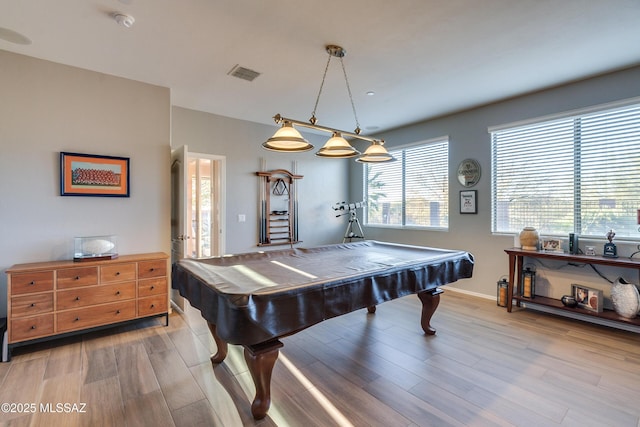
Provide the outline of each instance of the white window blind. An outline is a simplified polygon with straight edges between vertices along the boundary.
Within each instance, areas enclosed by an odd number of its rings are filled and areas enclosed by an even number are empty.
[[[367,204],[365,211],[365,224],[370,225],[399,226],[397,227],[409,226],[433,228],[448,228],[448,140],[439,140],[389,152],[398,160],[396,162],[365,165],[364,182],[364,191]]]
[[[571,233],[602,238],[612,228],[618,237],[640,238],[637,220],[637,211],[640,207],[640,104],[498,130],[491,132],[492,144],[492,232],[518,233],[524,226],[534,226],[545,235],[565,235]]]

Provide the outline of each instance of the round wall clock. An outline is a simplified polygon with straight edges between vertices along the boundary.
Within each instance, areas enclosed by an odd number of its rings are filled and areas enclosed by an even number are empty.
[[[459,183],[465,187],[472,187],[477,184],[480,178],[481,174],[480,165],[476,160],[472,159],[464,159],[459,165],[457,171],[457,176]]]

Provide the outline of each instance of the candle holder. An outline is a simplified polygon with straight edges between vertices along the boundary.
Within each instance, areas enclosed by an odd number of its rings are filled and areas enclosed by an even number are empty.
[[[522,273],[522,286],[521,295],[526,298],[531,298],[531,299],[535,298],[535,285],[536,277],[535,270],[528,266],[527,266]]]
[[[504,276],[497,283],[497,306],[502,307],[507,307],[508,286],[508,282]]]

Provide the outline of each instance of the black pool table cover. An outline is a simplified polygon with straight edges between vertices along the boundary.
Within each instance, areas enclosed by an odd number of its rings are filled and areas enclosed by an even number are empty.
[[[292,334],[327,319],[407,295],[427,291],[472,276],[474,259],[469,252],[371,241],[358,242],[328,245],[311,248],[294,248],[201,259],[184,259],[174,263],[172,271],[172,286],[195,307],[199,309],[206,320],[216,326],[219,337],[229,344],[254,345]]]

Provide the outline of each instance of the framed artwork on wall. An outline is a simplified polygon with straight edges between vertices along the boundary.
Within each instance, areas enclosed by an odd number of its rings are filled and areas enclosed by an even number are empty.
[[[460,192],[460,214],[477,214],[477,190],[464,190]]]
[[[129,158],[76,153],[60,152],[60,186],[61,196],[94,196],[117,197],[130,197],[130,177]]]

